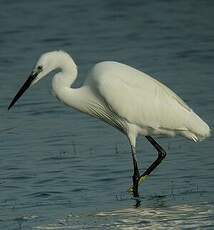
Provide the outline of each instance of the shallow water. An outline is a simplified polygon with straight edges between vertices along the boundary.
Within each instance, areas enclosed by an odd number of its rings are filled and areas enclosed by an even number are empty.
[[[161,165],[150,177],[140,189],[141,197],[141,205],[126,192],[131,182],[132,163],[126,138],[117,131],[96,120],[62,105],[51,94],[50,77],[27,92],[10,112],[7,111],[7,106],[26,77],[40,54],[46,51],[62,49],[72,54],[79,68],[79,76],[76,86],[80,85],[89,69],[94,63],[105,60],[116,60],[138,68],[154,76],[178,93],[212,128],[214,107],[213,86],[214,37],[213,20],[214,1],[147,1],[97,1],[55,1],[27,1],[1,0],[0,35],[1,50],[0,54],[1,100],[0,185],[0,229],[214,229],[214,185],[213,178],[214,172],[213,137],[196,144],[179,137],[158,140],[169,154]],[[139,139],[137,148],[141,171],[157,156],[154,150],[145,140]]]

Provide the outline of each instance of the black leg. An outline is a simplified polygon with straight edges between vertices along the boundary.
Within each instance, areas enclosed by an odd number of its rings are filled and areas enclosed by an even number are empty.
[[[136,151],[134,146],[131,146],[132,158],[133,159],[134,173],[132,178],[133,180],[133,193],[134,197],[139,197],[138,188],[138,184],[140,177],[140,175],[137,162],[136,155]]]
[[[147,140],[154,146],[158,153],[158,157],[157,158],[145,171],[140,177],[140,178],[144,177],[148,175],[150,175],[150,174],[161,162],[166,156],[166,153],[164,149],[150,136],[146,136]]]

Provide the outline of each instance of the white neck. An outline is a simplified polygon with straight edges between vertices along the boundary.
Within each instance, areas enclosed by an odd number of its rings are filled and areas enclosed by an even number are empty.
[[[57,78],[57,75],[63,75],[60,80],[62,80],[66,81],[69,85],[69,86],[74,82],[77,77],[77,67],[75,63],[71,57],[71,56],[64,52],[60,51],[58,51],[55,61],[56,62],[55,67],[55,68],[59,68],[63,71],[62,72],[55,75],[54,78]]]
[[[71,86],[77,77],[77,68],[73,60],[68,54],[64,52],[57,56],[57,68],[60,68],[62,71],[56,74],[53,79],[52,82],[52,86],[54,95],[62,102],[67,105],[75,108],[79,110],[84,112],[82,106],[84,107],[82,100],[84,97],[84,93],[81,87],[77,89],[71,88]]]

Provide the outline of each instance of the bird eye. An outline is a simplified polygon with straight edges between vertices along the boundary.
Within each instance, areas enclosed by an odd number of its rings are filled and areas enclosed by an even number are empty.
[[[40,64],[37,68],[37,69],[40,73],[43,69],[43,68]]]

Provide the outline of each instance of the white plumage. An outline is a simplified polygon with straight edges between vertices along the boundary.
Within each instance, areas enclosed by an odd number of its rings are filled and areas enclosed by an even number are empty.
[[[158,81],[144,73],[129,66],[120,63],[107,61],[96,64],[89,73],[82,87],[75,89],[70,87],[77,77],[77,68],[72,58],[66,53],[62,51],[52,51],[41,56],[31,74],[14,98],[8,108],[9,110],[28,88],[36,83],[54,69],[62,69],[54,77],[52,83],[53,92],[57,98],[65,104],[87,114],[100,119],[118,129],[127,136],[130,143],[134,168],[133,181],[133,187],[130,189],[135,197],[139,197],[138,190],[138,185],[143,182],[148,175],[159,165],[166,155],[165,151],[151,136],[157,135],[160,136],[164,135],[173,136],[177,134],[181,135],[196,142],[210,136],[210,131],[209,126],[196,114],[190,108],[183,100],[167,87]],[[136,156],[136,139],[138,135],[145,136],[150,143],[154,146],[158,153],[158,158],[148,167],[142,175],[139,171]]]
[[[135,139],[137,134],[145,135],[167,135],[174,136],[175,134],[179,134],[195,141],[201,140],[209,136],[210,130],[207,124],[197,115],[193,112],[185,102],[166,86],[146,74],[131,67],[117,62],[103,62],[96,64],[90,73],[84,85],[89,89],[99,98],[103,98],[103,104],[111,110],[121,121],[124,125],[127,133],[130,138]]]
[[[77,76],[77,68],[72,58],[66,52],[60,51],[54,51],[43,54],[38,61],[32,73],[36,75],[28,85],[32,86],[54,69],[60,68],[61,72],[57,73],[54,77],[52,82],[53,92],[57,98],[65,104],[90,115],[103,120],[126,134],[129,140],[131,145],[136,146],[136,137],[139,135],[147,136],[148,135],[166,135],[173,136],[177,134],[184,136],[195,141],[202,140],[210,135],[210,130],[208,125],[196,114],[192,110],[186,103],[171,90],[163,84],[146,74],[138,70],[127,65],[116,62],[107,61],[96,64],[89,73],[82,87],[77,89],[70,88]],[[9,107],[10,108],[20,96],[17,94]]]

